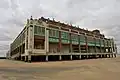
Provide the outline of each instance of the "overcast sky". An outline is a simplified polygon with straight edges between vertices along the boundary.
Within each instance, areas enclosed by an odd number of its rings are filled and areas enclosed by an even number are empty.
[[[84,28],[90,30],[96,29],[100,29],[101,33],[104,33],[107,37],[111,38],[112,37],[114,38],[119,48],[120,44],[120,35],[119,37],[120,31],[120,0],[0,0],[0,41],[0,56],[4,56],[9,47],[9,45],[15,38],[23,28],[26,20],[28,17],[29,19],[32,14],[33,18],[38,18],[42,16],[47,17],[54,18],[63,22],[70,23],[77,25],[78,25],[82,28]]]

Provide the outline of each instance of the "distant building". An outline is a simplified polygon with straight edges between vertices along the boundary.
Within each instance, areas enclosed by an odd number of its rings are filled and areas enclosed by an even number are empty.
[[[90,31],[73,26],[68,24],[62,23],[59,20],[58,22],[54,20],[46,19],[43,17],[42,17],[38,19],[34,19],[31,17],[32,18],[28,19],[26,24],[24,28],[14,41],[11,43],[10,52],[7,52],[10,54],[6,54],[12,59],[18,59],[26,61],[30,61],[36,58],[41,59],[45,59],[47,62],[50,58],[49,57],[54,55],[54,57],[59,57],[60,60],[64,58],[66,57],[64,56],[70,57],[68,58],[73,59],[73,57],[79,56],[80,58],[84,57],[85,58],[94,56],[97,57],[104,57],[111,56],[115,55],[116,57],[117,50],[113,39],[108,39],[102,34],[101,34],[99,30],[96,30]],[[40,58],[40,56],[44,56],[44,58]]]

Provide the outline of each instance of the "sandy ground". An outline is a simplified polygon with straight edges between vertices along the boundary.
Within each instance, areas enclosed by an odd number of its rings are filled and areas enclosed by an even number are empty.
[[[116,57],[118,58],[110,58],[86,60],[67,61],[47,62],[43,62],[31,63],[27,63],[20,61],[4,60],[0,60],[0,80],[120,80],[120,57]]]

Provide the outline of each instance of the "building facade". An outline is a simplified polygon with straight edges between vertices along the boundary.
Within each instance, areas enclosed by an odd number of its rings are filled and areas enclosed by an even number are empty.
[[[83,58],[94,57],[99,57],[116,56],[117,50],[116,46],[113,39],[104,38],[106,37],[102,34],[101,34],[99,30],[96,30],[90,31],[73,26],[68,24],[62,23],[60,21],[50,20],[49,18],[47,19],[43,17],[42,17],[38,19],[33,19],[32,17],[29,19],[27,19],[27,22],[24,28],[14,41],[10,44],[9,57],[11,59],[18,59],[26,61],[29,61],[37,59],[44,59],[47,61],[49,60],[51,56],[58,57],[60,61],[61,60],[69,57],[71,59],[79,57],[80,58],[85,57]]]

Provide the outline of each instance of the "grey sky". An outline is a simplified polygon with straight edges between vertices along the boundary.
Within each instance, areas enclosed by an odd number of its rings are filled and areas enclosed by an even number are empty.
[[[81,28],[86,28],[89,30],[96,29],[100,29],[102,33],[104,33],[107,37],[111,37],[115,38],[115,40],[118,46],[120,46],[120,36],[119,38],[120,30],[120,0],[1,0],[0,3],[0,25],[0,56],[4,56],[6,52],[8,49],[10,43],[12,42],[22,29],[25,23],[26,19],[30,17],[31,15],[35,18],[38,18],[42,16],[47,17],[54,18],[57,20],[59,20],[68,23],[73,23],[73,24],[81,26]]]

